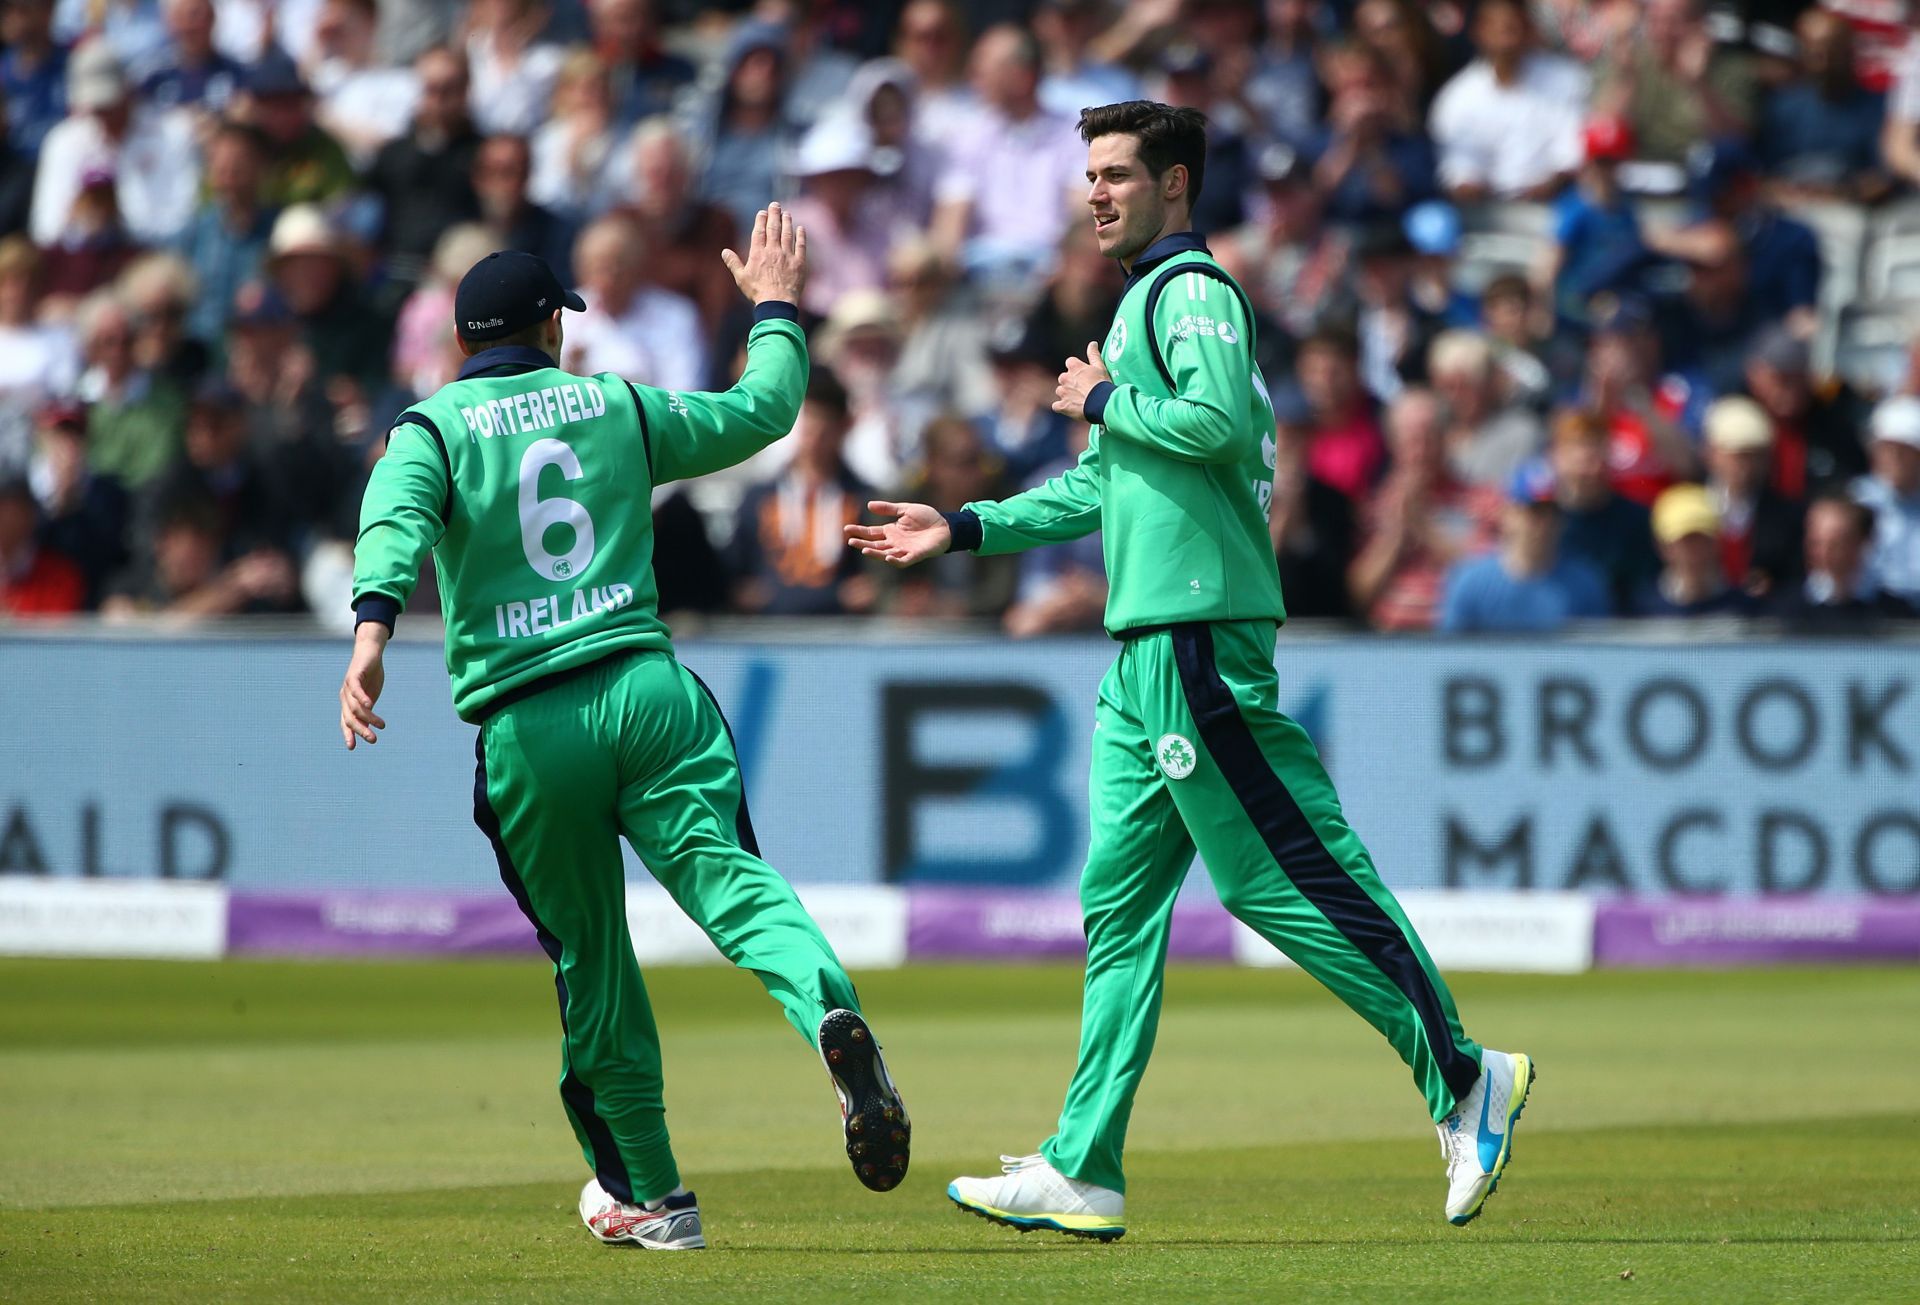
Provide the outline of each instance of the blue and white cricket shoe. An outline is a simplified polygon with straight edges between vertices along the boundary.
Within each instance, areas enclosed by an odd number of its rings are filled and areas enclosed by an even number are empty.
[[[1528,1055],[1484,1049],[1481,1074],[1473,1089],[1437,1127],[1443,1157],[1447,1160],[1448,1194],[1445,1213],[1449,1222],[1459,1227],[1473,1221],[1493,1192],[1512,1155],[1512,1131],[1523,1110],[1536,1073]]]
[[[1023,1232],[1044,1228],[1080,1237],[1112,1242],[1125,1234],[1124,1197],[1120,1192],[1064,1176],[1040,1154],[1021,1157],[1001,1156],[1003,1173],[997,1178],[958,1177],[947,1187],[949,1198],[964,1210]]]

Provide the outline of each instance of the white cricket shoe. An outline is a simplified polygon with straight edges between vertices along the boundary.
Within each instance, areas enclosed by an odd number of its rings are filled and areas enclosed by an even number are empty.
[[[1064,1176],[1040,1154],[1021,1157],[1001,1156],[1003,1175],[997,1178],[959,1177],[947,1189],[950,1199],[966,1211],[1024,1232],[1043,1227],[1080,1237],[1112,1242],[1125,1234],[1123,1195],[1119,1192]]]
[[[1527,1055],[1484,1049],[1481,1074],[1473,1089],[1437,1127],[1442,1153],[1447,1162],[1448,1194],[1445,1213],[1449,1222],[1459,1227],[1474,1219],[1494,1190],[1511,1156],[1512,1131],[1523,1110],[1535,1078],[1533,1063]]]
[[[623,1203],[610,1196],[596,1179],[590,1180],[581,1191],[579,1213],[587,1228],[600,1242],[612,1245],[636,1245],[649,1250],[679,1251],[706,1248],[696,1196],[683,1188],[660,1199],[640,1205]]]

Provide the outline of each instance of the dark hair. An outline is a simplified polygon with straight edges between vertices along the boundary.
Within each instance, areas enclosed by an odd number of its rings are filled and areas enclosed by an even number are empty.
[[[1200,110],[1143,100],[1134,100],[1082,109],[1078,126],[1082,139],[1089,143],[1100,137],[1113,134],[1127,134],[1137,137],[1140,159],[1156,180],[1177,163],[1188,170],[1187,198],[1190,212],[1200,196],[1205,163],[1207,118]]]
[[[1313,349],[1323,349],[1335,352],[1352,361],[1357,361],[1359,354],[1359,340],[1356,332],[1344,323],[1335,321],[1318,325],[1300,341],[1298,352],[1302,354]]]
[[[816,366],[811,370],[805,393],[805,401],[808,406],[831,410],[843,421],[850,416],[850,404],[847,392],[834,374],[828,368]]]
[[[1482,292],[1482,302],[1508,297],[1531,300],[1533,293],[1531,284],[1524,275],[1516,273],[1506,273],[1494,277],[1486,285]]]

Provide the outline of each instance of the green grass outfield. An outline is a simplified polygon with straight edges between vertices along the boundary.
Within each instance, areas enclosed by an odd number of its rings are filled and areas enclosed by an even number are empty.
[[[357,1300],[928,1301],[1315,1299],[1526,1301],[1915,1300],[1920,1278],[1920,969],[1460,978],[1456,991],[1476,1035],[1535,1054],[1542,1073],[1500,1192],[1467,1230],[1444,1224],[1439,1149],[1403,1068],[1374,1034],[1298,973],[1189,968],[1171,974],[1159,1049],[1133,1118],[1129,1235],[1110,1247],[996,1228],[952,1209],[942,1188],[958,1172],[992,1172],[998,1152],[1029,1152],[1049,1131],[1077,1041],[1078,972],[1072,967],[925,967],[863,976],[861,989],[915,1116],[914,1170],[896,1194],[868,1194],[847,1172],[825,1075],[750,977],[722,969],[660,970],[648,976],[666,1041],[670,1116],[684,1173],[699,1193],[712,1250],[689,1256],[606,1250],[589,1241],[572,1208],[585,1170],[559,1112],[553,989],[537,962],[378,964],[0,962],[0,1300]]]

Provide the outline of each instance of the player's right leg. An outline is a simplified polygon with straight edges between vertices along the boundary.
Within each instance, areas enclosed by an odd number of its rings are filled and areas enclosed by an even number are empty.
[[[560,1092],[567,1115],[596,1179],[588,1188],[626,1211],[642,1210],[682,1191],[664,1117],[663,1082],[658,1033],[627,927],[624,870],[618,842],[615,759],[596,723],[593,699],[602,691],[609,672],[596,669],[508,705],[482,724],[478,745],[474,819],[492,843],[502,879],[532,923],[553,967],[563,1030]],[[587,1219],[596,1236],[607,1235]]]
[[[1129,704],[1126,670],[1131,647],[1125,648],[1101,685],[1091,771],[1091,844],[1080,890],[1088,947],[1079,1056],[1055,1133],[1034,1156],[1005,1157],[1002,1176],[955,1179],[948,1196],[963,1208],[1010,1227],[1051,1229],[1109,1241],[1125,1234],[1122,1154],[1132,1106],[1157,1034],[1172,909],[1195,849],[1153,761],[1153,746]]]
[[[896,1188],[910,1161],[911,1122],[851,983],[833,950],[786,880],[759,856],[730,733],[713,697],[692,673],[668,659],[637,666],[621,681],[622,737],[629,745],[621,764],[620,825],[652,874],[730,962],[755,974],[822,1059],[840,1101],[844,1145],[857,1179],[874,1191]]]

